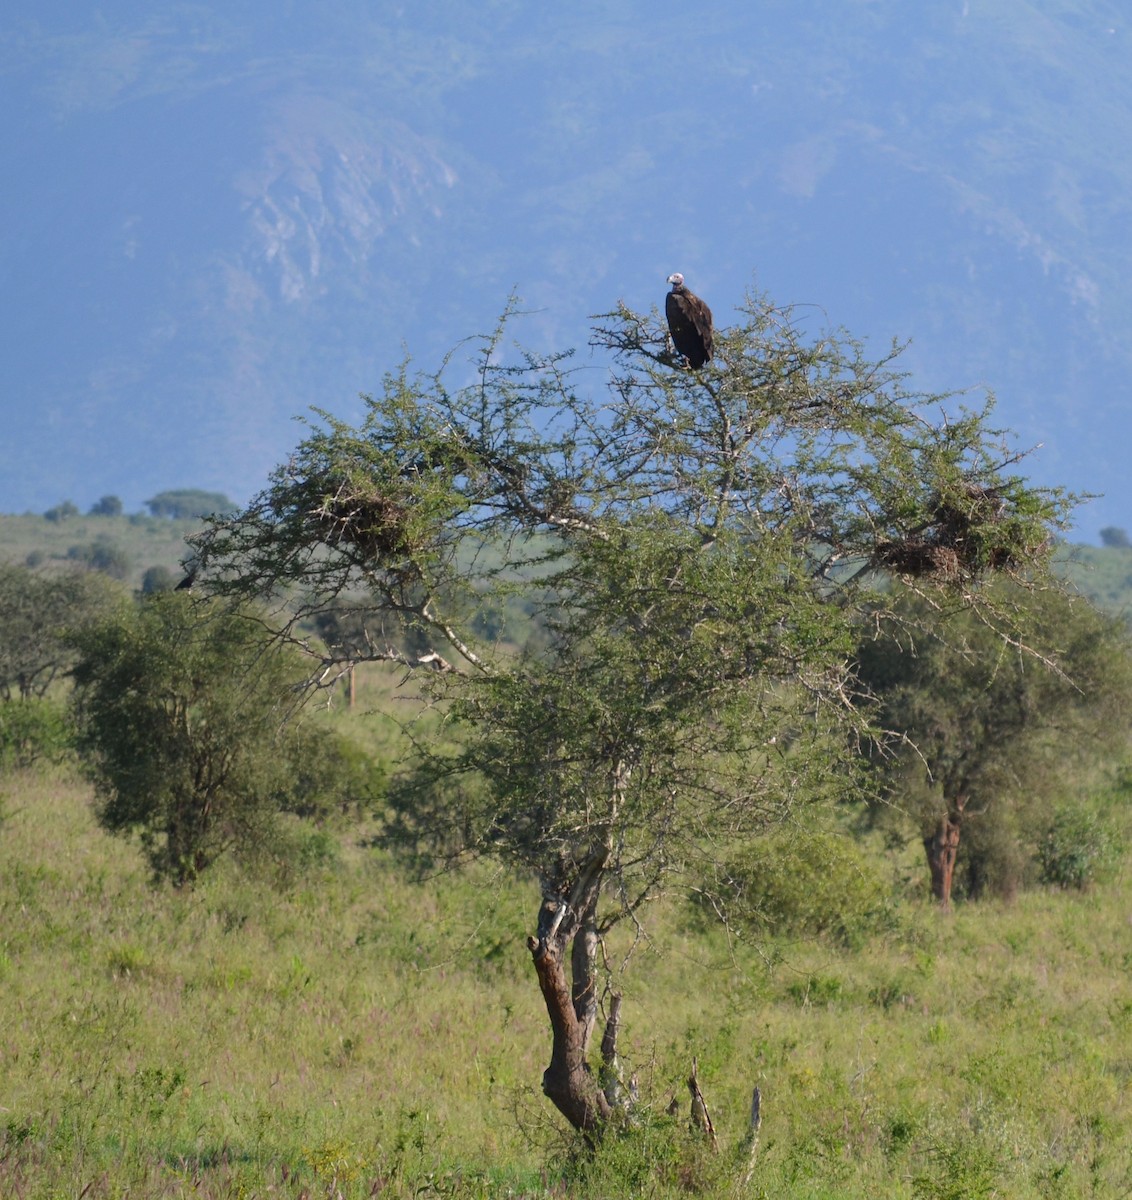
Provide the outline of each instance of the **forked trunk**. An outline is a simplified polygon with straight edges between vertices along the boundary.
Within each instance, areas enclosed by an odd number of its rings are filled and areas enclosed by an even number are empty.
[[[537,935],[527,941],[553,1030],[551,1060],[543,1076],[543,1091],[570,1123],[592,1143],[598,1140],[602,1128],[615,1112],[620,1100],[616,1042],[620,998],[614,997],[602,1039],[603,1079],[590,1066],[588,1054],[597,1018],[597,906],[608,848],[600,845],[578,870],[566,897],[561,887],[544,880],[544,901],[540,911]]]
[[[564,966],[565,944],[559,936],[549,938],[531,937],[528,941],[540,987],[546,1003],[552,1029],[552,1053],[550,1063],[543,1075],[543,1092],[573,1126],[594,1141],[613,1111],[587,1061],[587,1036],[593,1022],[577,1015]]]

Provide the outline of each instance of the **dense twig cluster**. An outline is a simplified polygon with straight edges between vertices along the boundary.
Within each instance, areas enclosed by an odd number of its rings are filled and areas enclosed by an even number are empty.
[[[365,486],[342,484],[334,495],[315,511],[315,521],[320,526],[322,540],[331,548],[350,547],[364,559],[380,561],[404,554],[411,549],[408,496],[401,494],[387,480],[367,481]]]
[[[1011,572],[1034,558],[1034,524],[1020,524],[1002,488],[966,483],[960,498],[938,499],[928,524],[921,524],[903,537],[878,541],[873,563],[905,577],[948,583],[994,571]]]

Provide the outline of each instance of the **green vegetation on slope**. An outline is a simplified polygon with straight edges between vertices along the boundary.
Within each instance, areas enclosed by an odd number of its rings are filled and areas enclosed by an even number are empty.
[[[652,916],[649,934],[619,979],[635,1016],[621,1041],[652,1117],[589,1164],[572,1163],[536,1085],[550,1043],[525,946],[528,883],[480,874],[412,883],[364,843],[366,830],[328,841],[301,884],[279,892],[220,868],[191,891],[151,890],[137,850],[95,828],[87,789],[65,777],[17,776],[4,780],[0,844],[0,1196],[34,1200],[61,1195],[157,1197],[576,1196],[677,1196],[702,1183],[708,1195],[732,1195],[729,1151],[742,1137],[751,1086],[762,1088],[764,1125],[749,1195],[771,1197],[1123,1197],[1132,1189],[1132,1095],[1127,1086],[1132,1013],[1127,993],[1129,877],[1084,893],[1029,892],[1011,907],[965,906],[949,921],[905,898],[891,934],[852,953],[813,944],[726,945],[676,901]],[[685,1126],[686,1076],[692,1054],[724,1149],[718,1160],[675,1132]],[[663,1114],[673,1096],[682,1106],[678,1121]],[[627,945],[613,943],[609,953],[621,964]]]
[[[123,516],[75,516],[59,523],[34,514],[0,514],[0,562],[22,564],[30,561],[46,568],[74,565],[76,558],[68,553],[72,546],[91,546],[101,539],[124,551],[131,567],[127,582],[137,589],[145,572],[151,566],[163,566],[180,579],[181,564],[190,551],[184,539],[201,528],[201,522],[139,515]],[[1132,612],[1132,551],[1123,548],[1065,544],[1056,554],[1057,568],[1085,594],[1104,610],[1122,615]]]
[[[163,518],[137,514],[130,516],[76,515],[56,522],[34,514],[0,515],[0,562],[54,569],[84,565],[89,559],[90,547],[103,547],[124,556],[126,566],[125,581],[133,588],[140,588],[145,571],[152,566],[163,566],[175,575],[175,581],[182,577],[181,565],[188,551],[184,537],[200,528],[200,520]]]

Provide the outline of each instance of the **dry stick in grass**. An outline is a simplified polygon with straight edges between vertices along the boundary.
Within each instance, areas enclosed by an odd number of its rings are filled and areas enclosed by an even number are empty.
[[[705,1133],[710,1139],[713,1150],[718,1150],[718,1143],[715,1131],[701,1090],[698,1083],[698,1062],[694,1056],[692,1066],[692,1071],[687,1081],[691,1097],[691,1115],[693,1123]]]
[[[747,1136],[747,1168],[741,1185],[746,1188],[749,1184],[753,1175],[758,1151],[759,1133],[761,1125],[761,1094],[760,1089],[757,1085],[753,1090],[749,1128]]]

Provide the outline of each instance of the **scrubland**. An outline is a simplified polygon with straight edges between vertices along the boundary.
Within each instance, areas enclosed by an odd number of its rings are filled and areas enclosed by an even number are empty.
[[[671,1196],[688,1194],[811,1197],[1127,1197],[1132,1190],[1132,880],[1127,871],[1087,892],[1031,891],[1009,904],[964,904],[949,918],[900,887],[884,929],[856,945],[724,937],[678,895],[657,905],[640,941],[612,940],[608,956],[625,999],[624,1058],[641,1086],[639,1119],[592,1158],[580,1155],[538,1090],[551,1039],[524,940],[535,918],[535,885],[483,869],[415,881],[371,845],[364,825],[312,837],[297,868],[251,878],[224,864],[190,890],[151,886],[137,848],[96,828],[86,785],[64,772],[7,776],[0,786],[0,1195],[8,1200],[55,1197]],[[721,1143],[717,1154],[688,1130],[686,1078],[693,1056]],[[763,1123],[748,1183],[747,1113],[752,1086],[761,1090]]]

